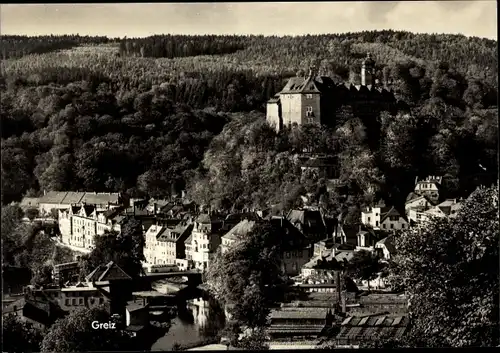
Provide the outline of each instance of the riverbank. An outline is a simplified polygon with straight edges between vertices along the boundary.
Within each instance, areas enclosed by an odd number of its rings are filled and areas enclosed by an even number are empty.
[[[269,342],[269,350],[302,350],[317,349],[317,342],[306,341],[304,342],[299,341],[295,342]],[[187,349],[182,347],[182,348],[177,350],[199,351],[220,350],[229,350],[230,348],[223,344],[206,344],[202,345]]]

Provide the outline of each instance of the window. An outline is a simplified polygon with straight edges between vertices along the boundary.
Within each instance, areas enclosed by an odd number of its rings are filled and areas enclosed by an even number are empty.
[[[379,221],[376,221],[376,226],[379,226]]]
[[[70,305],[70,299],[65,299],[65,305],[68,306]]]
[[[306,108],[306,112],[311,112],[312,114],[313,108],[312,110],[312,106],[307,106]]]
[[[311,94],[306,94],[306,98],[308,99],[312,99],[313,97],[313,95]]]
[[[308,117],[307,119],[307,123],[309,124],[313,124],[314,123],[314,119],[312,117]]]
[[[391,230],[392,229],[394,228],[394,224],[392,222],[390,225]]]
[[[83,298],[79,298],[79,305],[83,305],[84,303],[84,299]]]
[[[71,299],[72,305],[76,305],[76,299],[72,298],[74,299]]]
[[[405,228],[405,224],[404,224],[401,225],[403,230]]]
[[[104,302],[104,298],[99,298],[99,304],[103,304]]]
[[[368,222],[372,221],[371,220],[371,217],[368,217]]]
[[[386,229],[386,224],[383,224],[383,228]]]

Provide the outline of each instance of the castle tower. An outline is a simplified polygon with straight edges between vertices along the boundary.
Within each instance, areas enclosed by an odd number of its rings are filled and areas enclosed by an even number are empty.
[[[361,77],[361,85],[365,86],[374,84],[374,75],[375,63],[373,59],[372,60],[371,55],[372,54],[368,53],[366,59],[362,62]]]

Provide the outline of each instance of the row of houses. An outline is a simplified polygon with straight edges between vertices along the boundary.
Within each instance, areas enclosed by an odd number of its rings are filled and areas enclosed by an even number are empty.
[[[96,267],[83,281],[75,282],[71,285],[67,284],[61,284],[40,288],[32,286],[27,286],[22,297],[3,308],[2,316],[13,315],[22,321],[29,322],[41,329],[49,327],[58,319],[73,311],[83,308],[89,309],[100,306],[106,308],[110,315],[117,315],[124,319],[123,328],[148,324],[148,320],[142,312],[148,308],[143,306],[141,311],[137,309],[138,304],[134,302],[131,284],[131,277],[113,262]],[[60,264],[54,274],[58,277],[65,272],[77,269],[77,263]],[[143,318],[139,323],[137,318]]]
[[[230,214],[225,217],[219,214],[202,214],[196,217],[197,207],[193,203],[180,200],[169,201],[163,200],[152,200],[148,201],[128,199],[117,194],[79,193],[72,192],[48,193],[40,199],[38,205],[41,211],[57,209],[61,242],[73,246],[88,249],[94,248],[94,238],[109,230],[121,232],[121,226],[128,216],[132,216],[141,219],[146,238],[144,253],[147,263],[153,265],[176,264],[182,269],[193,268],[203,271],[207,269],[218,248],[223,252],[252,230],[256,224],[269,222],[279,226],[288,237],[292,237],[298,245],[288,253],[283,253],[283,270],[287,273],[295,275],[301,272],[302,267],[312,261],[312,251],[321,243],[328,253],[321,256],[329,258],[349,258],[355,250],[365,249],[379,252],[383,258],[389,259],[394,250],[392,233],[417,224],[422,224],[432,216],[454,216],[460,207],[460,200],[446,200],[438,204],[441,177],[429,177],[421,180],[417,179],[414,191],[408,196],[404,211],[400,211],[396,207],[379,204],[361,211],[361,225],[355,226],[342,223],[342,219],[325,218],[321,210],[307,207],[299,210],[292,210],[285,216],[263,217],[262,213],[251,212]],[[345,247],[342,251],[327,248],[327,243]],[[73,203],[82,200],[95,203]]]

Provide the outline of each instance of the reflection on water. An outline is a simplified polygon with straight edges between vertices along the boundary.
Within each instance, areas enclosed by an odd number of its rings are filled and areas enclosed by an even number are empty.
[[[171,326],[169,330],[166,334],[153,344],[150,350],[171,350],[176,343],[181,344],[192,344],[200,342],[208,338],[215,337],[220,330],[224,327],[225,321],[224,313],[216,301],[206,295],[200,297],[183,298],[179,303],[177,315],[171,322]]]

